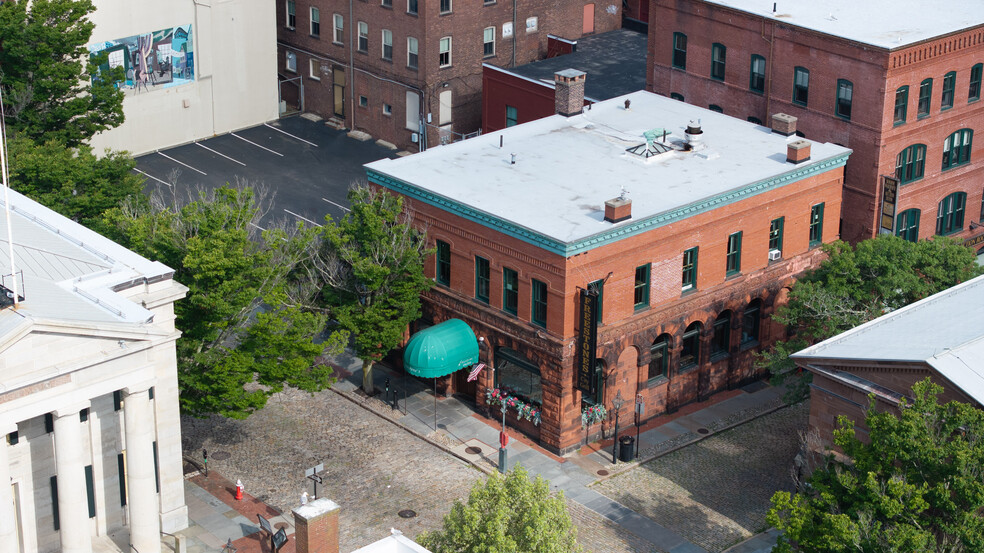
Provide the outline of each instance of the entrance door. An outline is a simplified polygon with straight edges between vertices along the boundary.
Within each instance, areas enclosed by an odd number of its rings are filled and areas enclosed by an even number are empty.
[[[334,115],[344,118],[345,114],[344,105],[345,107],[345,98],[346,78],[344,69],[339,67],[333,67],[333,86],[334,108]]]
[[[465,396],[469,401],[474,402],[476,397],[478,378],[470,382],[467,381],[468,376],[471,371],[471,368],[467,367],[455,372],[454,390],[455,394],[459,394]]]

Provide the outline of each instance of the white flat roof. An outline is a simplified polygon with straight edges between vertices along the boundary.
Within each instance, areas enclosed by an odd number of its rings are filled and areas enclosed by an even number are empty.
[[[984,3],[980,0],[949,0],[942,2],[934,0],[703,0],[708,3],[729,7],[780,22],[891,50],[984,24]],[[777,9],[772,12],[774,2]]]
[[[556,115],[398,159],[384,159],[366,165],[369,180],[424,201],[560,254],[572,254],[707,211],[844,164],[851,150],[834,144],[812,142],[811,161],[795,164],[786,161],[787,143],[798,138],[771,133],[771,129],[648,92],[642,91],[595,104],[580,115],[569,117]],[[682,143],[687,124],[699,121],[702,129],[701,139],[707,148],[694,152],[676,150],[645,160],[625,150],[645,143],[644,132],[665,128],[670,134],[666,141]],[[619,196],[623,188],[632,203],[632,218],[616,224],[604,220],[604,202]],[[623,107],[626,100],[631,101],[630,110]]]

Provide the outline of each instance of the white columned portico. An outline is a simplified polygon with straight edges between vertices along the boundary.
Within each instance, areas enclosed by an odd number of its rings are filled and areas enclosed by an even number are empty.
[[[17,553],[19,549],[15,525],[16,521],[14,503],[12,492],[9,464],[8,444],[5,438],[6,435],[17,430],[16,423],[0,422],[0,553]]]
[[[84,462],[79,411],[89,407],[89,402],[74,404],[58,409],[52,413],[54,420],[54,441],[55,449],[57,493],[61,549],[62,553],[91,553],[91,539],[89,526],[85,485]]]
[[[141,553],[160,553],[161,547],[159,512],[154,468],[153,445],[155,430],[155,417],[149,400],[149,384],[124,389],[124,417],[126,448],[126,460],[130,533],[130,541],[134,548]]]

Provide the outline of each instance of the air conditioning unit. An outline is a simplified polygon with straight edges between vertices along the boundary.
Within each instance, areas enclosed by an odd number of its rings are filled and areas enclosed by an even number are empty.
[[[780,259],[782,254],[781,255],[781,250],[774,249],[769,251],[768,256],[768,257],[770,261],[775,261]]]

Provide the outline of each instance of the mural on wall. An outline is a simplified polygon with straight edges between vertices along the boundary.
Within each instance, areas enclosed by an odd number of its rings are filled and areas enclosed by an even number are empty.
[[[115,40],[88,45],[91,57],[106,53],[107,58],[100,66],[100,70],[107,72],[111,69],[122,68],[125,79],[118,83],[127,93],[137,93],[189,83],[194,80],[194,61],[192,35],[191,24]]]

